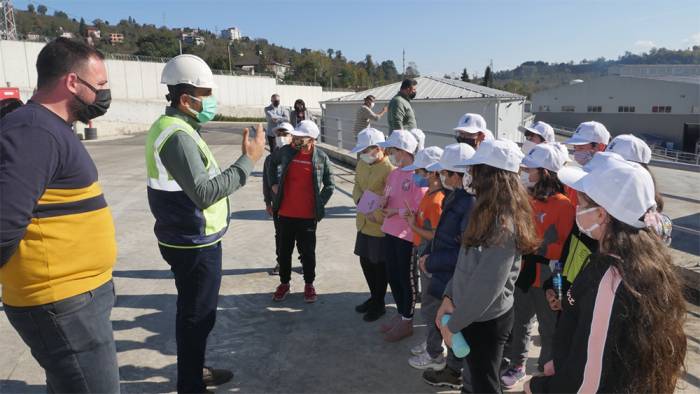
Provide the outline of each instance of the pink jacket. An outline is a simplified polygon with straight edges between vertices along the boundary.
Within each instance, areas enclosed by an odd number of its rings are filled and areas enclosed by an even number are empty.
[[[387,199],[387,203],[386,208],[397,208],[400,210],[398,214],[385,218],[381,229],[385,233],[407,241],[413,242],[413,233],[406,221],[400,214],[406,210],[406,202],[412,211],[416,211],[422,198],[429,188],[418,187],[412,180],[413,171],[403,171],[397,168],[390,173],[386,180],[385,195]]]

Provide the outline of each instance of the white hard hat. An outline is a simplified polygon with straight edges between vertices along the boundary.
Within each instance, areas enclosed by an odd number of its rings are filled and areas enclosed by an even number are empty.
[[[183,54],[175,57],[167,62],[162,72],[161,83],[168,85],[188,84],[200,88],[215,88],[214,78],[211,69],[204,60],[197,56],[189,54]]]

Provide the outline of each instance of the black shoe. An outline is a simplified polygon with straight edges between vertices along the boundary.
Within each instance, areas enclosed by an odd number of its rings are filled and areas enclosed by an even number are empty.
[[[205,386],[218,386],[224,384],[228,382],[232,379],[234,375],[232,371],[223,369],[216,369],[209,367],[203,367],[203,382]]]
[[[370,308],[367,312],[363,317],[363,320],[367,322],[372,322],[377,320],[383,316],[386,312],[385,308]]]
[[[449,367],[446,367],[441,370],[432,370],[432,369],[424,371],[423,375],[423,379],[428,385],[439,387],[448,387],[454,389],[461,389],[462,385],[461,371],[455,371]]]
[[[363,314],[368,312],[370,308],[371,304],[371,299],[369,299],[367,300],[361,304],[356,306],[355,309],[355,311],[359,313],[363,313]]]

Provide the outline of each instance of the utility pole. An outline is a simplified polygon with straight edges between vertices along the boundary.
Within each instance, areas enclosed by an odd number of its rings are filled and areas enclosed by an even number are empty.
[[[227,45],[227,49],[229,65],[229,71],[232,76],[232,69],[231,52],[231,43],[229,40],[229,42]]]
[[[402,54],[402,78],[405,78],[405,49],[403,49]]]
[[[18,40],[17,32],[14,15],[14,9],[12,4],[10,0],[2,0],[0,4],[1,18],[0,23],[2,23],[0,26],[0,38],[7,40]]]
[[[182,39],[180,38],[178,39],[179,47],[179,54],[182,55]]]

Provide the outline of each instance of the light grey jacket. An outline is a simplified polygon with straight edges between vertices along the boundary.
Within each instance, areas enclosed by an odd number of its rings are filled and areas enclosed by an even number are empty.
[[[482,322],[491,320],[501,316],[512,308],[514,300],[513,295],[515,283],[519,273],[521,262],[521,254],[516,250],[513,232],[504,229],[505,233],[502,237],[499,245],[487,247],[461,247],[455,271],[451,281],[447,284],[445,295],[451,298],[456,307],[448,324],[450,332],[456,333],[475,322]]]
[[[271,104],[264,109],[267,121],[266,136],[271,137],[275,137],[274,128],[279,124],[283,122],[289,122],[289,111],[282,106],[281,104],[277,107],[275,107]]]

